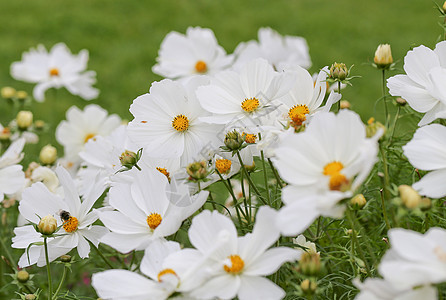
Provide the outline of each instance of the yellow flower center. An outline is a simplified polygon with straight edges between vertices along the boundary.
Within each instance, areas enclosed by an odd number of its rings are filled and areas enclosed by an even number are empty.
[[[183,132],[187,130],[189,126],[189,121],[187,117],[181,114],[182,115],[177,115],[172,122],[172,125],[174,129],[180,132]]]
[[[344,167],[342,163],[337,161],[332,161],[334,162],[329,163],[324,167],[323,174],[329,176],[330,176],[329,185],[330,190],[342,190],[349,184],[349,180],[342,174],[340,172]]]
[[[324,169],[323,174],[326,175],[332,176],[333,175],[340,172],[344,167],[342,163],[337,161],[333,161],[325,166]]]
[[[51,68],[49,72],[50,76],[59,76],[59,70],[56,68]]]
[[[171,178],[170,179],[170,174],[167,170],[166,168],[156,167],[157,170],[166,176],[169,182],[170,182]]]
[[[220,172],[221,174],[225,174],[229,173],[232,163],[229,159],[217,159],[215,162],[215,166],[219,173]]]
[[[240,256],[238,255],[232,255],[227,258],[229,258],[231,262],[231,266],[225,265],[223,267],[226,272],[232,274],[238,274],[243,270],[244,266],[244,262]]]
[[[172,274],[176,276],[177,276],[176,272],[174,270],[167,268],[168,269],[163,269],[162,272],[161,270],[157,276],[159,282],[163,282],[162,281],[161,277],[167,274]]]
[[[195,70],[199,73],[205,73],[207,70],[207,65],[204,61],[200,60],[198,61],[197,62],[195,66]]]
[[[242,133],[242,137],[244,134],[245,138],[245,142],[251,144],[255,143],[256,142],[256,138],[257,138],[255,134],[248,134],[244,132]]]
[[[84,143],[87,143],[89,139],[90,140],[92,137],[93,139],[96,135],[97,134],[89,133],[85,136],[84,141]]]
[[[255,98],[250,98],[246,99],[242,102],[241,106],[243,110],[249,113],[253,112],[253,111],[257,110],[260,104],[259,100]]]
[[[295,105],[289,110],[288,115],[292,121],[294,126],[300,126],[306,119],[306,114],[309,114],[309,108],[305,105]]]
[[[70,216],[66,222],[64,222],[63,227],[66,232],[73,232],[77,230],[78,226],[78,219],[76,217]]]
[[[160,214],[156,213],[151,213],[147,218],[147,223],[152,230],[156,229],[160,224],[162,222],[162,218]]]

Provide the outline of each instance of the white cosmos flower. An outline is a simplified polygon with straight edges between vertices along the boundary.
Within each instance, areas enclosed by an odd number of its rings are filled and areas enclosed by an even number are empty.
[[[93,190],[81,200],[75,186],[74,182],[68,172],[63,167],[57,167],[56,172],[64,191],[64,196],[62,197],[49,191],[45,185],[39,182],[24,190],[22,198],[19,207],[20,213],[30,222],[38,224],[41,218],[50,215],[56,217],[58,226],[63,224],[62,228],[55,234],[60,236],[49,239],[49,259],[51,261],[75,248],[81,258],[85,258],[89,256],[90,248],[89,241],[98,247],[99,239],[108,231],[104,226],[92,225],[98,218],[95,212],[90,211],[94,203],[100,196],[103,191]],[[13,239],[12,247],[25,249],[32,243],[44,241],[40,233],[37,233],[32,225],[15,228],[14,232],[16,235]],[[42,245],[33,245],[29,250],[29,255],[25,252],[20,259],[19,266],[24,267],[37,263],[38,267],[46,265],[44,249]],[[62,220],[60,215],[61,211],[68,212],[70,216],[67,220]]]
[[[219,46],[214,34],[211,29],[196,27],[189,27],[186,32],[186,35],[173,31],[166,35],[161,45],[157,59],[157,63],[152,69],[153,73],[172,79],[184,78],[195,75],[213,74],[230,66],[232,62],[232,56],[228,56],[223,48]]]
[[[408,52],[404,59],[404,69],[407,75],[397,75],[388,79],[388,83],[389,93],[393,96],[402,96],[414,110],[421,113],[426,113],[419,123],[419,126],[425,125],[438,118],[446,118],[446,88],[444,83],[446,80],[446,41],[442,41],[436,45],[436,49],[432,50],[424,46],[419,46]]]
[[[273,225],[277,213],[271,207],[263,206],[258,211],[255,225],[252,234],[248,234],[242,237],[237,237],[237,229],[229,218],[217,212],[204,211],[193,219],[189,232],[189,238],[192,244],[197,250],[189,249],[186,253],[190,256],[197,256],[207,258],[206,266],[201,267],[199,272],[194,272],[200,274],[206,270],[210,277],[202,284],[190,292],[191,296],[201,299],[231,299],[237,296],[239,300],[254,299],[281,299],[285,296],[285,292],[272,282],[264,277],[275,273],[283,263],[299,259],[302,251],[284,247],[280,247],[269,249],[279,238],[279,230]]]
[[[182,285],[187,286],[187,274],[188,269],[177,265],[173,269],[169,261],[169,256],[180,251],[180,245],[176,242],[171,241],[155,240],[146,248],[144,257],[141,262],[140,269],[144,276],[125,270],[109,270],[92,275],[92,285],[96,291],[99,297],[104,299],[117,300],[130,299],[161,300],[166,299],[175,292],[182,292]]]
[[[25,139],[21,138],[10,145],[0,158],[0,202],[2,202],[5,195],[11,195],[21,190],[25,183],[25,176],[21,165],[18,164],[22,159],[24,155],[22,151],[25,144]]]
[[[282,36],[277,32],[270,28],[259,28],[258,35],[259,42],[255,41],[251,41],[239,44],[234,52],[237,58],[234,67],[238,68],[247,62],[255,58],[265,58],[270,64],[274,66],[276,70],[283,70],[284,66],[297,65],[307,69],[311,66],[311,60],[307,43],[304,38],[295,36]]]
[[[78,153],[84,149],[84,144],[92,138],[98,135],[103,136],[107,136],[116,128],[120,125],[121,121],[120,117],[114,114],[112,115],[108,115],[107,111],[94,103],[85,107],[83,111],[75,106],[73,106],[66,111],[66,119],[59,124],[56,130],[56,139],[60,144],[64,146],[65,158],[75,164],[81,161],[80,160]]]
[[[437,300],[437,288],[430,286],[425,286],[413,288],[403,289],[399,289],[394,286],[389,282],[385,280],[377,278],[368,278],[362,283],[358,280],[354,280],[353,283],[362,291],[356,296],[355,300],[421,300],[419,299],[428,300]]]
[[[446,127],[438,124],[432,124],[420,128],[416,131],[412,139],[407,145],[403,146],[404,154],[409,160],[410,163],[416,168],[423,170],[432,171],[427,174],[419,181],[413,184],[413,188],[423,195],[434,198],[440,198],[446,196],[446,187],[443,183],[446,173]]]
[[[283,234],[292,235],[300,233],[320,215],[336,217],[341,217],[344,207],[337,205],[340,200],[352,196],[354,191],[359,187],[369,174],[377,159],[378,145],[377,141],[381,133],[372,138],[366,138],[365,127],[356,113],[348,110],[342,110],[337,114],[326,112],[320,112],[314,115],[305,131],[297,134],[284,133],[281,141],[275,152],[274,162],[280,175],[289,185],[283,189],[282,199],[286,206],[280,210],[279,225]]]
[[[100,219],[111,232],[103,237],[100,241],[124,253],[134,250],[141,250],[146,248],[153,240],[174,234],[180,227],[182,222],[203,205],[207,198],[208,192],[203,191],[192,198],[189,194],[189,188],[185,185],[179,185],[173,180],[169,183],[165,175],[158,171],[150,168],[144,168],[140,171],[134,168],[132,170],[121,173],[123,180],[118,182],[119,177],[115,175],[115,182],[109,191],[110,197],[109,204],[118,211],[99,212]]]
[[[239,73],[232,71],[223,71],[212,77],[209,85],[205,86],[199,87],[197,91],[197,96],[203,108],[214,115],[213,116],[200,118],[204,121],[211,123],[232,125],[239,122],[249,127],[262,124],[259,119],[266,116],[277,108],[277,105],[273,102],[287,93],[291,88],[295,81],[295,75],[291,72],[285,72],[279,73],[274,71],[272,67],[266,60],[259,58],[248,63],[241,69]]]
[[[44,101],[44,94],[47,89],[66,87],[70,93],[79,96],[86,100],[91,100],[97,98],[99,91],[91,86],[96,82],[96,73],[93,71],[86,71],[88,59],[88,51],[84,49],[77,55],[72,55],[71,52],[64,43],[57,43],[48,53],[43,45],[38,45],[36,49],[32,48],[27,52],[23,53],[21,62],[14,62],[11,66],[11,75],[14,79],[32,83],[37,83],[33,91],[33,95],[36,100],[40,102]]]
[[[185,166],[201,156],[202,152],[207,148],[216,149],[218,145],[218,136],[221,126],[207,124],[198,119],[211,114],[202,109],[195,95],[195,91],[198,86],[208,83],[208,79],[203,76],[192,78],[185,86],[180,83],[166,79],[152,84],[150,92],[135,99],[129,110],[136,119],[129,123],[128,132],[130,139],[139,147],[143,147],[144,154],[151,157],[167,159],[180,158],[181,166]]]
[[[384,256],[378,268],[381,275],[398,289],[409,289],[418,286],[440,283],[446,281],[446,231],[441,228],[435,227],[430,229],[424,234],[400,228],[391,229],[388,233],[391,247]]]

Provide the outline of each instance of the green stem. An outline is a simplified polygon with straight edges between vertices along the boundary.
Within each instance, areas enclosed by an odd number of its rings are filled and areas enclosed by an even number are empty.
[[[268,183],[267,169],[266,168],[265,159],[263,150],[261,150],[261,155],[263,170],[264,177],[264,181],[266,193],[267,201],[270,207],[271,206],[272,208],[272,204],[271,202],[269,190]]]
[[[228,186],[228,184],[224,179],[219,171],[217,169],[215,170],[218,175],[219,176],[221,181],[225,186],[229,192],[233,199],[234,207],[236,208],[236,212],[239,223],[242,228],[242,221],[239,210],[238,211],[237,205],[238,207],[237,202],[238,202],[236,197],[234,194],[233,190],[231,186]]]
[[[385,200],[382,192],[380,193],[381,195],[381,199],[383,215],[385,222],[387,230],[390,230],[391,228],[388,218],[385,204]]]
[[[48,300],[51,300],[52,298],[53,293],[52,286],[52,282],[51,275],[49,258],[48,254],[47,237],[44,237],[44,243],[45,255],[47,272],[48,280],[49,291],[48,292]]]
[[[91,247],[95,249],[95,250],[103,260],[110,268],[110,269],[114,269],[113,265],[111,265],[111,264],[107,258],[103,255],[101,251],[99,251],[99,249],[95,247],[95,245],[90,242]]]
[[[53,300],[57,300],[59,292],[66,278],[68,268],[69,267],[65,266],[63,272],[62,277],[56,290],[53,297]]]
[[[352,213],[350,209],[348,207],[346,210],[346,215],[349,221],[353,231],[352,233],[352,237],[353,243],[357,244],[356,245],[356,248],[360,256],[360,257],[364,263],[368,276],[371,277],[371,273],[370,268],[365,258],[364,254],[357,238],[356,233],[357,232],[359,232],[359,230],[357,231],[355,228],[355,222],[354,224]]]
[[[388,123],[389,117],[387,104],[386,97],[386,90],[385,92],[386,84],[385,69],[383,69],[382,72],[382,95],[385,108],[385,125],[387,129],[388,127]]]
[[[341,95],[342,95],[341,92],[341,82],[339,81],[337,82],[338,86],[337,84],[338,89],[338,93]],[[340,99],[337,104],[337,111],[339,112],[341,108],[341,104],[340,101],[341,103]]]
[[[254,183],[249,175],[249,174],[244,165],[240,154],[238,150],[236,153],[244,173],[245,174],[250,186],[254,191],[262,202],[263,204],[268,205],[264,198],[258,190]]]
[[[400,106],[398,106],[396,115],[395,116],[393,124],[391,128],[391,135],[389,141],[389,145],[390,145],[393,139],[393,138],[395,131],[396,125],[399,118],[400,108],[401,110]]]
[[[384,179],[384,188],[383,186],[384,192],[385,200],[389,200],[391,197],[390,190],[390,179],[389,175],[387,159],[382,142],[379,142],[379,149],[381,156],[383,165]]]
[[[10,264],[12,264],[14,267],[5,262],[12,270],[14,272],[17,270],[13,268],[17,268],[17,264],[14,260],[11,254],[5,244],[2,238],[0,238],[0,243],[3,249],[4,249],[4,253],[5,253]]]

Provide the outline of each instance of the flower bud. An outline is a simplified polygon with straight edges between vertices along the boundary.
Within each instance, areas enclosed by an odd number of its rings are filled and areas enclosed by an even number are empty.
[[[427,198],[428,197],[424,197],[421,199],[420,208],[423,210],[427,210],[431,208],[432,207],[432,203],[431,199]]]
[[[199,161],[201,162],[196,162],[192,163],[187,166],[186,170],[191,179],[196,180],[200,180],[204,179],[208,176],[209,172],[207,166],[207,162],[205,161]]]
[[[231,131],[233,132],[228,132],[225,137],[224,143],[227,148],[232,151],[240,150],[244,142],[244,138],[240,133],[235,130]]]
[[[314,281],[310,281],[309,279],[306,279],[302,281],[300,285],[302,289],[302,290],[305,294],[310,295],[314,293],[316,291],[317,285]]]
[[[36,120],[34,124],[35,128],[39,130],[43,129],[45,125],[45,122],[42,120]]]
[[[375,52],[375,54],[374,61],[378,68],[381,69],[387,69],[393,62],[392,54],[391,52],[391,48],[389,44],[380,44]]]
[[[71,256],[66,254],[67,255],[64,255],[60,256],[60,260],[65,263],[67,263],[71,262]]]
[[[22,101],[27,99],[28,95],[28,93],[24,91],[17,91],[16,95],[17,99]]]
[[[340,108],[343,109],[350,109],[351,105],[349,101],[345,100],[341,100],[340,103]]]
[[[348,70],[345,64],[343,63],[338,63],[336,62],[331,66],[329,76],[330,78],[338,81],[342,81],[346,79],[348,75]]]
[[[359,209],[363,208],[367,202],[363,194],[357,194],[357,195],[353,197],[350,201],[350,203],[352,206],[353,207]]]
[[[122,166],[126,167],[131,168],[138,162],[138,158],[136,153],[128,150],[126,150],[121,154],[120,158],[119,158],[122,165]]]
[[[5,141],[10,139],[11,135],[10,129],[8,127],[4,127],[3,130],[0,131],[0,141]]]
[[[404,99],[400,97],[396,98],[396,100],[397,104],[401,106],[405,106],[407,103],[408,102]]]
[[[17,279],[20,283],[26,283],[29,279],[30,278],[29,273],[25,270],[22,270],[18,271],[16,275]]]
[[[414,190],[411,186],[405,185],[400,185],[398,188],[400,195],[400,197],[403,203],[407,208],[411,209],[415,208],[419,206],[421,202],[421,197],[418,193],[418,192]]]
[[[51,145],[49,144],[48,144],[41,149],[39,156],[39,158],[42,164],[48,165],[52,164],[56,161],[57,157],[57,149]]]
[[[26,129],[33,124],[33,116],[32,112],[28,111],[20,111],[17,115],[16,119],[18,127],[21,129]]]
[[[1,96],[6,99],[10,99],[16,96],[16,90],[14,88],[10,87],[3,87],[1,90]]]
[[[306,252],[304,252],[301,257],[299,264],[300,269],[303,274],[309,276],[314,276],[318,275],[321,269],[320,253]]]
[[[366,136],[369,138],[373,137],[378,131],[378,130],[382,129],[383,131],[383,135],[384,135],[386,131],[386,127],[382,123],[375,121],[375,119],[374,118],[370,118],[367,123],[366,130]]]
[[[26,294],[24,299],[27,300],[36,300],[37,298],[35,294]]]
[[[57,221],[53,216],[49,215],[47,216],[42,218],[39,223],[37,229],[38,227],[39,232],[45,235],[50,235],[54,233],[56,231],[57,227]]]
[[[446,1],[445,1],[442,7],[443,10],[446,14]]]

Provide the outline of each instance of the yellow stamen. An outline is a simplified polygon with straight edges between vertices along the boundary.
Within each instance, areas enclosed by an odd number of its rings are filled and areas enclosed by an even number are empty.
[[[173,274],[173,275],[177,276],[176,272],[174,270],[167,268],[168,269],[164,269],[158,273],[157,277],[159,282],[162,282],[162,279],[161,279],[163,275],[169,274]]]
[[[296,105],[291,108],[288,113],[288,115],[292,121],[293,122],[293,126],[300,126],[306,119],[306,114],[309,114],[309,109],[306,105],[302,104],[304,105]]]
[[[156,229],[161,223],[162,222],[162,218],[160,214],[156,213],[151,213],[147,218],[147,223],[152,230]]]
[[[374,123],[375,122],[375,118],[374,117],[372,117],[370,118],[369,119],[367,122],[369,126],[370,125]]]
[[[332,161],[334,162],[329,163],[324,167],[323,174],[326,175],[332,176],[333,175],[340,172],[344,167],[342,163],[337,161]]]
[[[170,179],[170,174],[167,170],[166,168],[156,167],[157,170],[166,176],[169,182],[170,182],[171,178]]]
[[[89,139],[90,140],[92,137],[93,139],[96,135],[97,134],[89,133],[85,136],[84,141],[84,143],[87,143]]]
[[[232,163],[229,159],[217,159],[215,162],[215,166],[218,171],[222,174],[226,174],[230,171]]]
[[[207,70],[207,65],[204,61],[200,60],[196,63],[195,68],[195,70],[199,73],[205,73]]]
[[[341,191],[346,187],[348,186],[349,182],[347,178],[343,174],[339,173],[336,173],[330,176],[329,185],[330,190],[334,190]]]
[[[238,255],[232,255],[228,257],[231,261],[231,266],[225,265],[223,267],[226,272],[232,274],[238,274],[243,270],[244,266],[244,262],[240,256]]]
[[[177,115],[172,122],[172,125],[174,129],[180,132],[183,132],[187,130],[189,126],[189,121],[187,117],[181,114],[179,115]]]
[[[68,220],[63,224],[63,227],[66,232],[73,232],[77,230],[78,226],[78,219],[76,217],[70,216]]]
[[[257,138],[255,134],[248,134],[244,132],[242,133],[242,137],[244,134],[245,138],[245,142],[250,144],[254,144],[256,142],[256,138]]]
[[[260,104],[259,100],[255,98],[250,98],[246,99],[242,102],[241,106],[243,110],[249,113],[253,112],[253,111],[257,110]]]
[[[51,68],[49,72],[50,76],[54,77],[52,76],[59,76],[59,70],[56,68],[52,68],[52,70]]]

